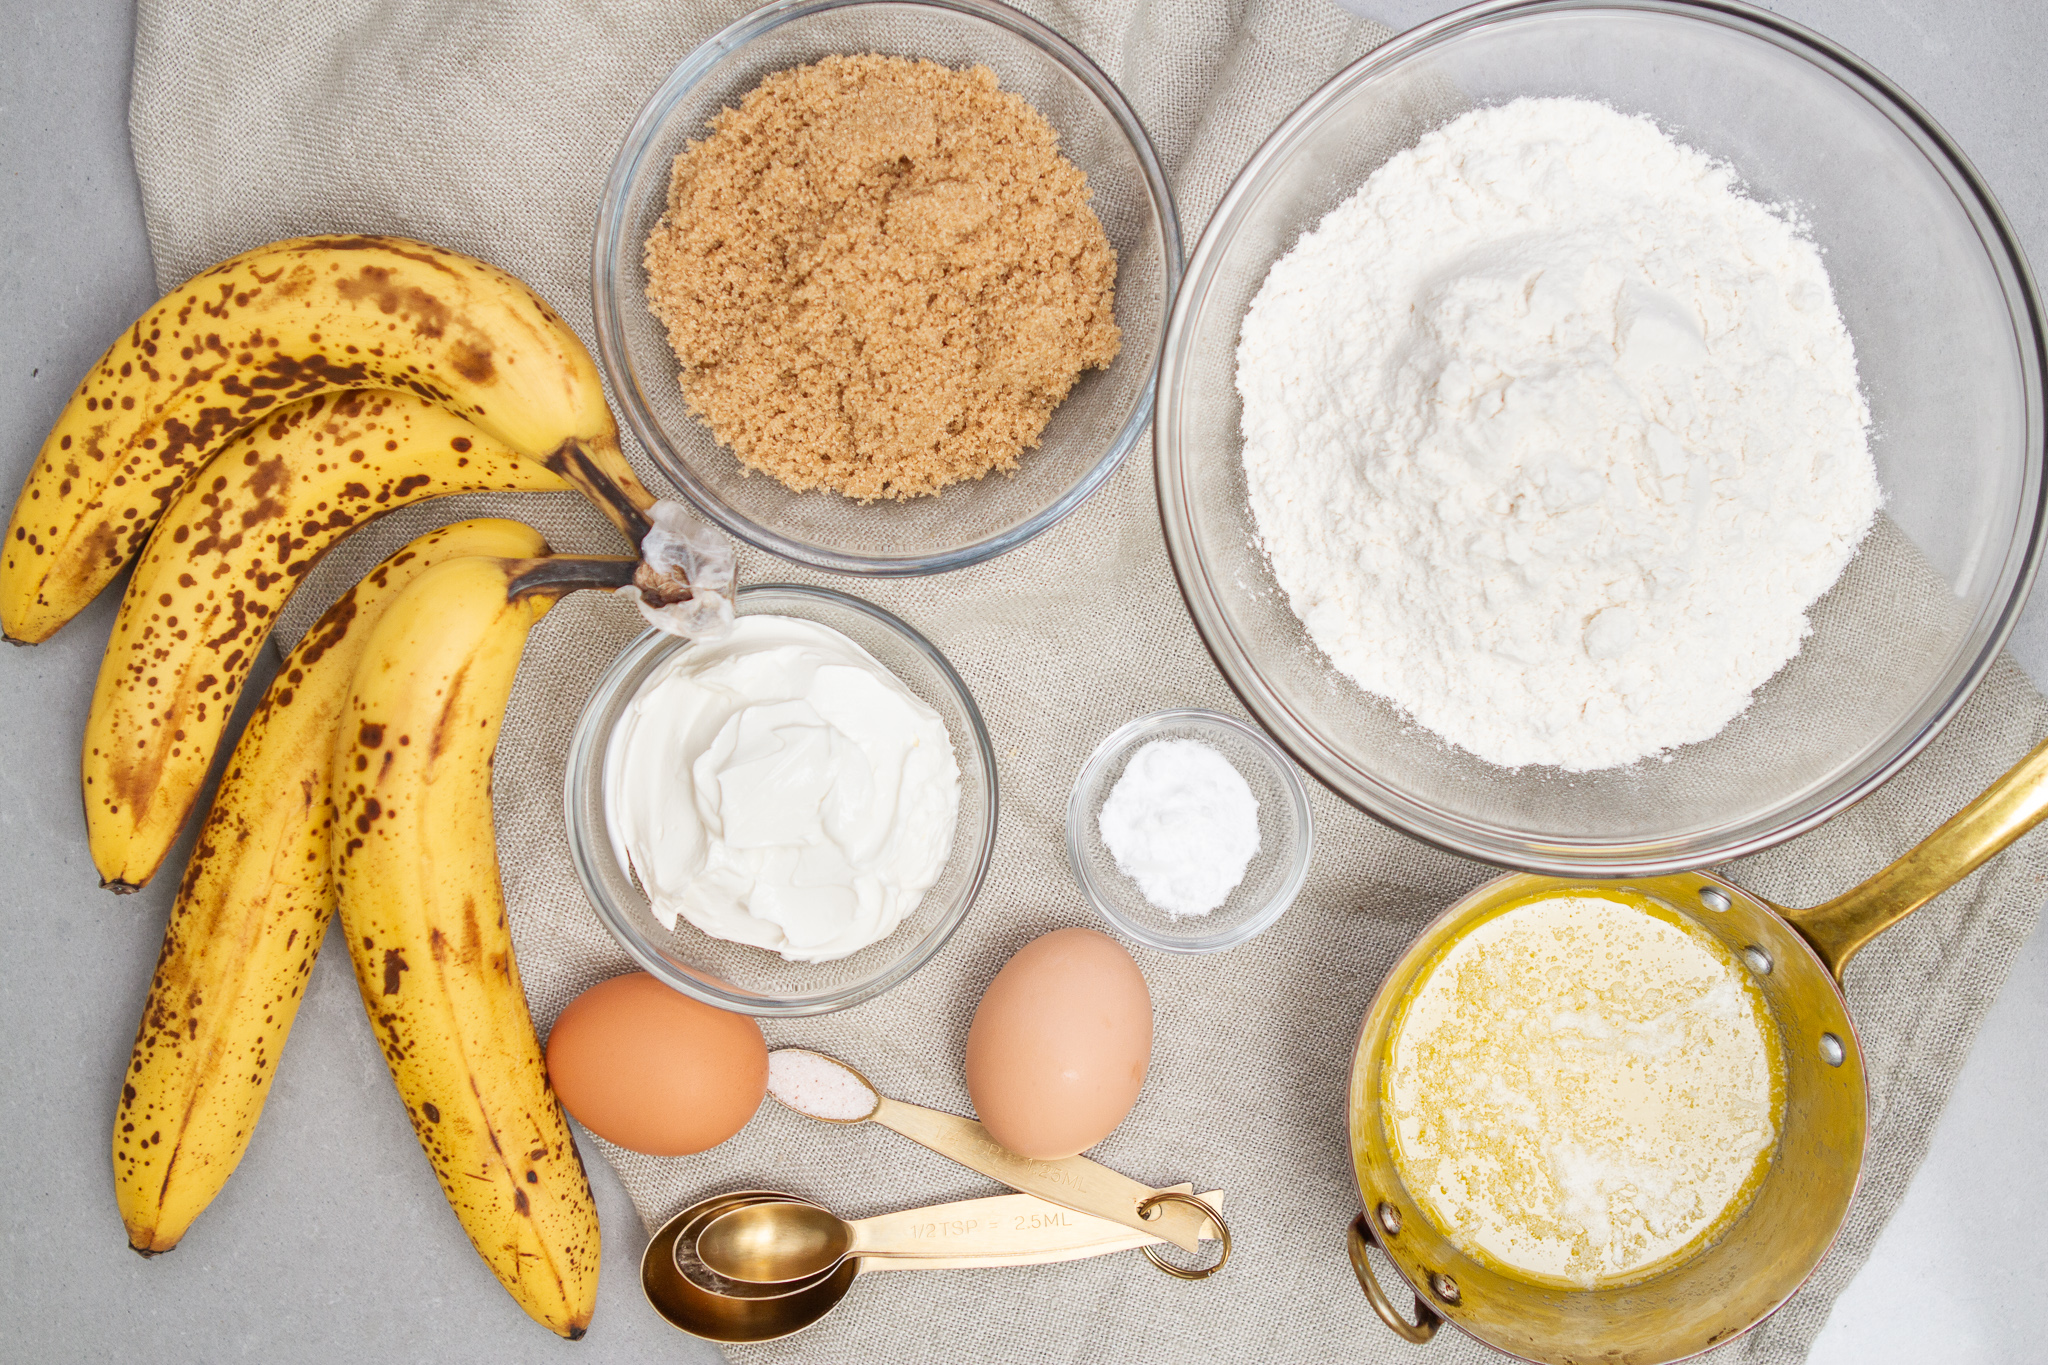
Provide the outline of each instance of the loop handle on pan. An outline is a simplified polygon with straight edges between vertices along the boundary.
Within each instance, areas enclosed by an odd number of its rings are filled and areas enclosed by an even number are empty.
[[[2044,741],[1965,807],[1905,855],[1863,883],[1825,903],[1808,909],[1780,911],[1814,948],[1839,984],[1848,961],[1872,939],[1977,869],[2048,816],[2048,741]]]
[[[1352,1265],[1359,1282],[1375,1312],[1388,1327],[1408,1342],[1419,1345],[1429,1343],[1443,1320],[1418,1294],[1415,1298],[1415,1322],[1411,1324],[1402,1318],[1378,1280],[1367,1259],[1367,1247],[1377,1241],[1365,1212],[1361,1212],[1348,1231],[1348,1247]]]

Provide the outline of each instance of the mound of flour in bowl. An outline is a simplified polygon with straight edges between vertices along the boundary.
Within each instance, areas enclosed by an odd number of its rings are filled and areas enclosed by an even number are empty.
[[[1273,267],[1243,322],[1237,365],[1250,505],[1277,580],[1313,640],[1341,671],[1450,742],[1500,766],[1553,765],[1573,772],[1617,766],[1719,733],[1801,646],[1810,605],[1834,583],[1872,523],[1880,498],[1853,351],[1817,248],[1782,217],[1742,194],[1733,169],[1669,139],[1650,122],[1585,100],[1527,99],[1468,113],[1388,161]]]

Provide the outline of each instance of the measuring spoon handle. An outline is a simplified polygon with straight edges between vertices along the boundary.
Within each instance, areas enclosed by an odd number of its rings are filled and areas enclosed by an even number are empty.
[[[1092,1254],[1159,1243],[1161,1238],[1025,1194],[971,1200],[885,1214],[852,1222],[854,1255],[896,1258],[971,1258],[981,1263],[1023,1264],[1034,1262],[988,1259],[1045,1253]],[[1220,1235],[1205,1219],[1203,1235],[1210,1240]],[[1222,1195],[1202,1197],[1214,1207]],[[1174,1189],[1192,1191],[1185,1182]]]
[[[1092,1215],[1166,1241],[1192,1254],[1199,1250],[1200,1233],[1209,1220],[1193,1208],[1177,1202],[1159,1206],[1151,1220],[1138,1214],[1138,1205],[1156,1191],[1082,1156],[1074,1156],[1050,1162],[1020,1157],[1002,1146],[977,1121],[884,1097],[870,1119],[969,1168],[1016,1189],[1080,1213]]]

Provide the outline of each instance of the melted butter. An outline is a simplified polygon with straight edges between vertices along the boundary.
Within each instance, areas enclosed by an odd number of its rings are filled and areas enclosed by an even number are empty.
[[[1632,890],[1549,891],[1505,907],[1453,940],[1425,970],[1392,1028],[1383,1099],[1397,1167],[1431,1219],[1465,1252],[1519,1278],[1582,1287],[1628,1283],[1698,1253],[1734,1220],[1760,1182],[1775,1147],[1783,1103],[1783,1065],[1767,1006],[1751,978],[1723,944],[1673,911]]]

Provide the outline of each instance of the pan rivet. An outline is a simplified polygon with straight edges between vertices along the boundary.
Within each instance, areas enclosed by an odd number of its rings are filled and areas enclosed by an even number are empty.
[[[1769,975],[1773,968],[1773,960],[1766,951],[1755,945],[1749,945],[1742,950],[1742,956],[1753,971],[1759,975]]]
[[[1460,1291],[1454,1279],[1442,1272],[1432,1272],[1429,1278],[1429,1283],[1433,1293],[1446,1304],[1457,1304],[1460,1299]]]
[[[1700,900],[1707,908],[1716,912],[1725,912],[1730,909],[1732,903],[1728,895],[1717,887],[1708,886],[1701,889],[1699,893]]]
[[[1402,1221],[1399,1211],[1389,1203],[1381,1201],[1376,1210],[1379,1224],[1388,1235],[1396,1235],[1401,1231]]]
[[[1839,1067],[1845,1059],[1845,1049],[1840,1039],[1832,1033],[1822,1033],[1819,1042],[1820,1055],[1828,1065]]]

